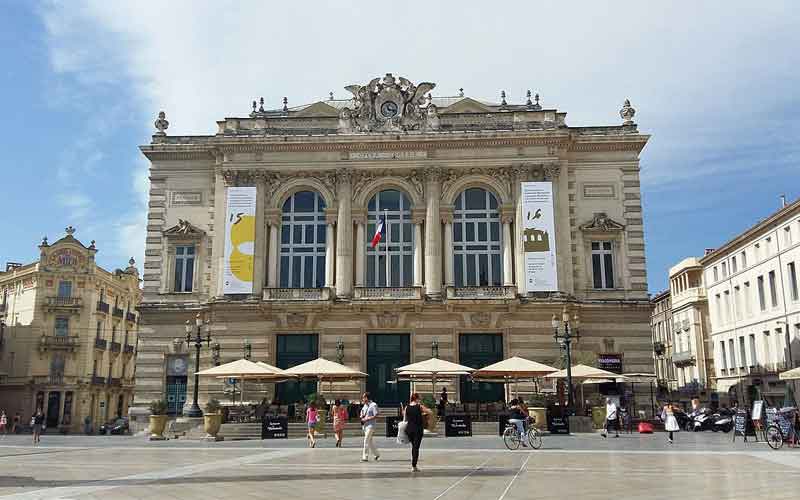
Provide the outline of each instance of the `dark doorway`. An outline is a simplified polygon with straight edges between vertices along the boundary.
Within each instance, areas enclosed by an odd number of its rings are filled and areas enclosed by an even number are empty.
[[[118,397],[117,404],[116,416],[117,418],[121,418],[123,413],[124,401],[124,395],[120,394]]]
[[[367,390],[370,394],[372,399],[382,406],[391,406],[407,401],[410,393],[410,382],[389,383],[394,381],[396,368],[409,364],[410,360],[410,334],[367,334]]]
[[[54,428],[58,426],[59,413],[61,405],[61,392],[49,392],[48,397],[46,416],[46,426],[49,428]]]
[[[186,376],[168,376],[166,380],[166,389],[167,411],[168,415],[182,415],[182,411],[186,400],[187,378]]]
[[[459,338],[459,363],[472,368],[478,369],[503,360],[502,334],[461,334]],[[504,388],[502,383],[473,382],[462,376],[460,381],[461,397],[462,402],[489,402],[504,401]]]
[[[282,369],[287,369],[318,358],[318,334],[284,334],[277,336],[276,366]],[[307,396],[316,393],[316,381],[288,381],[276,385],[276,397],[281,404],[295,403],[304,400]]]

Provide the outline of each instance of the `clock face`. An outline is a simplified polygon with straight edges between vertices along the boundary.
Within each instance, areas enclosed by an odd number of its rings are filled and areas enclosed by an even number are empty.
[[[391,118],[397,115],[398,111],[398,107],[396,103],[392,101],[387,101],[382,104],[381,109],[381,114],[387,118]]]

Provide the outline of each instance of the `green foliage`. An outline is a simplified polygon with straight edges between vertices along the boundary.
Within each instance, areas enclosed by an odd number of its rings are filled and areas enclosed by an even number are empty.
[[[222,408],[220,402],[216,399],[210,399],[207,403],[205,407],[205,412],[211,414],[216,414],[220,412]]]
[[[427,396],[422,397],[422,402],[425,406],[429,408],[433,408],[436,406],[436,402],[434,398],[429,395],[425,395]]]
[[[573,349],[571,353],[572,366],[582,364],[588,366],[596,366],[597,360],[597,354],[590,351],[584,351]],[[554,361],[553,366],[559,369],[566,369],[566,355],[562,355]]]
[[[149,408],[152,415],[166,415],[167,409],[167,402],[163,400],[158,400],[150,403]]]

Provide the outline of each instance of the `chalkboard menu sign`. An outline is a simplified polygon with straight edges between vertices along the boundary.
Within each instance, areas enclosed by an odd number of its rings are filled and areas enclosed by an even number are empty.
[[[398,424],[402,419],[402,417],[394,416],[385,417],[386,426],[385,437],[390,438],[394,437],[395,439],[398,435]]]
[[[733,418],[733,440],[734,442],[737,435],[743,436],[745,441],[747,441],[747,437],[750,436],[756,437],[755,429],[751,418],[746,409],[738,409]]]
[[[761,420],[763,412],[764,406],[764,401],[761,400],[753,402],[752,413],[751,418],[754,420]]]
[[[554,413],[548,412],[547,419],[548,432],[555,434],[569,434],[569,423],[567,415],[557,415]]]
[[[508,413],[499,413],[498,416],[498,434],[502,437],[507,426],[510,416]]]
[[[778,425],[780,429],[784,436],[789,436],[791,432],[791,428],[792,424],[789,419],[779,414],[778,409],[773,407],[774,408],[766,408],[766,428],[770,425],[774,424]]]
[[[472,435],[471,415],[445,415],[445,437],[471,437]]]
[[[264,416],[262,419],[262,439],[288,439],[288,418],[284,416]]]

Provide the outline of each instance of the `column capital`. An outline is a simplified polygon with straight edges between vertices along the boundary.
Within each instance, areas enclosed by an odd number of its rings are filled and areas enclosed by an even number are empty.
[[[561,166],[555,162],[550,164],[545,164],[542,168],[545,180],[554,181],[558,179],[560,172]]]
[[[326,224],[331,225],[336,225],[338,218],[338,210],[334,208],[325,208],[325,218]]]
[[[277,209],[264,209],[264,219],[267,225],[272,226],[280,226],[281,220],[281,210]]]
[[[509,224],[513,223],[514,219],[514,218],[513,214],[501,214],[501,220],[502,224]]]
[[[367,220],[367,210],[364,208],[353,208],[351,212],[353,221],[354,224],[361,225],[365,225]]]
[[[443,208],[440,208],[440,218],[442,223],[447,224],[452,224],[454,216],[452,207],[447,207]]]
[[[419,225],[423,223],[425,219],[425,215],[426,211],[425,209],[411,209],[411,220],[413,224]]]

